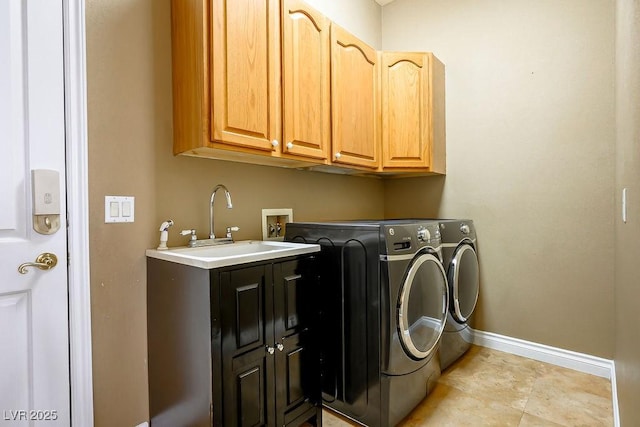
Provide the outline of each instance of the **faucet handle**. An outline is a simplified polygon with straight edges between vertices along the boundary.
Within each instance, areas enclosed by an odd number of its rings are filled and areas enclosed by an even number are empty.
[[[231,233],[239,231],[241,229],[237,226],[233,226],[231,227],[227,227],[226,230],[226,237],[228,238],[232,238],[232,237]]]
[[[180,235],[184,236],[187,235],[191,235],[191,240],[196,240],[197,238],[195,229],[189,229],[185,230],[181,230]]]

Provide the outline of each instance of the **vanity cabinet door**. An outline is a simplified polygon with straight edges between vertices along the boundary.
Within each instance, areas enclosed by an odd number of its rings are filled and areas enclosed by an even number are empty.
[[[261,265],[250,267],[220,272],[220,302],[222,345],[223,418],[225,426],[275,426],[274,370],[273,325],[273,286],[271,265]]]
[[[331,24],[331,81],[332,119],[332,163],[342,164],[375,169],[379,167],[378,149],[380,141],[380,111],[378,95],[379,83],[379,70],[378,57],[375,50],[337,25]]]
[[[282,149],[284,153],[326,160],[329,155],[331,131],[330,116],[330,20],[299,0],[282,0],[282,35],[283,111],[283,144]]]
[[[274,323],[276,350],[275,354],[277,425],[290,425],[298,419],[307,419],[321,411],[313,405],[320,402],[319,369],[319,351],[314,346],[311,334],[314,325],[313,304],[315,287],[313,281],[312,258],[288,261],[274,264]],[[321,424],[321,420],[316,417],[316,425]]]

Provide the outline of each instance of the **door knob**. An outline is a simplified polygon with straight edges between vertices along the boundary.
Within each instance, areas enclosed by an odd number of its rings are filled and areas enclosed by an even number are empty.
[[[22,264],[18,267],[18,271],[20,274],[24,274],[28,273],[27,267],[35,267],[42,270],[47,270],[51,269],[57,265],[57,256],[52,253],[45,253],[47,252],[41,254],[36,258],[35,262],[27,262]]]

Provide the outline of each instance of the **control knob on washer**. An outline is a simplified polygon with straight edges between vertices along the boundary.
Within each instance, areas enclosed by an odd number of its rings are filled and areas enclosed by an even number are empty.
[[[463,223],[460,227],[460,231],[464,234],[468,234],[470,233],[470,229],[469,225]]]
[[[424,228],[420,227],[417,232],[417,237],[419,241],[427,241],[431,239],[430,233],[429,230]]]

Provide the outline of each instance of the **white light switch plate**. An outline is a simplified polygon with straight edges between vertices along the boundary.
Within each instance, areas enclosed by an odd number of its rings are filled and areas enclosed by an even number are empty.
[[[105,223],[109,223],[134,222],[134,213],[135,197],[131,196],[105,196]]]

